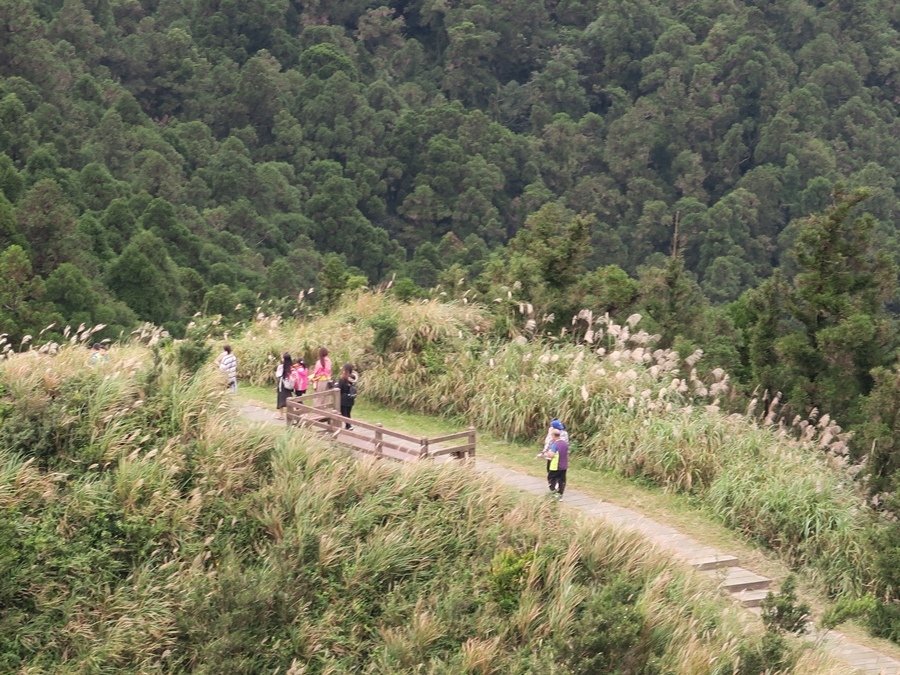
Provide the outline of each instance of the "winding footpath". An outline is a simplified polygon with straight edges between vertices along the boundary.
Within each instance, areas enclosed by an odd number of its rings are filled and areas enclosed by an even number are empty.
[[[769,592],[771,580],[742,567],[736,557],[705,545],[678,530],[650,519],[636,510],[618,506],[569,488],[561,504],[589,517],[602,519],[619,528],[635,531],[658,547],[716,581],[723,592],[729,595],[751,612],[758,615],[763,600]],[[869,675],[900,675],[900,661],[880,652],[856,643],[838,631],[821,631],[811,623],[806,638],[817,644],[834,658],[847,664],[848,672]],[[548,494],[545,479],[504,467],[476,456],[475,470],[487,475],[512,488],[539,496]],[[271,409],[244,403],[239,410],[245,420],[271,425],[283,426],[285,422],[274,419]]]

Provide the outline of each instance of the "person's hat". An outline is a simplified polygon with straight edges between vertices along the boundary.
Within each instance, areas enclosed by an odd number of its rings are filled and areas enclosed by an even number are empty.
[[[551,422],[551,426],[553,429],[561,431],[565,428],[561,421],[558,419],[553,419]]]

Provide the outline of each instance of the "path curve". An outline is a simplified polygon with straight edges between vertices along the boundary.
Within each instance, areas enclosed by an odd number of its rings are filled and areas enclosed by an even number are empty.
[[[740,566],[735,556],[706,545],[676,529],[653,520],[636,510],[615,505],[570,488],[566,492],[562,504],[589,517],[602,519],[615,526],[636,532],[663,550],[717,581],[721,589],[750,611],[758,615],[762,601],[769,591],[771,580]],[[848,664],[848,673],[859,673],[867,675],[900,675],[900,661],[880,652],[856,643],[838,631],[823,631],[810,624],[806,639],[816,643],[833,657]],[[536,495],[546,495],[548,490],[545,480],[481,459],[476,456],[475,469],[510,487]],[[284,426],[284,421],[276,419],[271,409],[244,403],[239,409],[243,418],[258,423]]]

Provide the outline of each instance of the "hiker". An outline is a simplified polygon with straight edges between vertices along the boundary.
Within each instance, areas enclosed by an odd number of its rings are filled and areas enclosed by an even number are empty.
[[[223,348],[223,352],[217,358],[215,362],[221,372],[225,374],[227,381],[227,387],[230,392],[236,392],[237,376],[237,358],[233,353],[230,345],[226,344]]]
[[[291,373],[292,379],[293,392],[295,396],[301,396],[305,394],[308,388],[309,380],[308,370],[305,363],[304,359],[300,358],[293,365]]]
[[[345,364],[342,369],[339,380],[338,385],[340,392],[340,412],[343,417],[350,418],[352,409],[357,393],[356,384],[358,377],[351,364]],[[354,428],[349,422],[345,422],[345,428],[349,430]]]
[[[284,414],[283,410],[286,406],[287,398],[293,394],[293,384],[291,378],[292,362],[291,357],[288,353],[284,353],[282,362],[277,367],[275,376],[276,380],[277,406],[276,419],[284,419]]]
[[[569,448],[568,441],[562,439],[563,430],[553,427],[551,431],[552,440],[548,449],[540,454],[548,461],[547,466],[548,470],[547,477],[550,494],[558,499],[562,499],[566,484],[566,476],[568,465],[568,452]]]
[[[328,356],[328,349],[324,347],[320,347],[312,379],[315,392],[320,392],[329,389],[328,384],[332,378],[332,364],[331,360]]]
[[[553,429],[559,430],[561,439],[568,443],[569,441],[569,436],[565,426],[559,419],[554,418],[551,422],[546,435],[543,448],[543,452],[548,451],[553,440]]]
[[[104,359],[104,355],[101,350],[101,345],[98,343],[93,343],[90,350],[89,364],[93,366],[101,363]]]

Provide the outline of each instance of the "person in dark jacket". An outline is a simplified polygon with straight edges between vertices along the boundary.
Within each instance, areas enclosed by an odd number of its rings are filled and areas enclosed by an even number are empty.
[[[351,364],[345,364],[342,369],[338,383],[340,394],[340,412],[343,417],[350,418],[357,391],[356,386],[357,376]],[[345,422],[345,428],[349,430],[354,429],[349,422]]]
[[[276,407],[277,409],[276,418],[280,419],[284,419],[285,415],[284,410],[288,397],[293,396],[293,386],[291,378],[292,362],[290,355],[284,352],[282,359],[276,370]]]
[[[557,428],[551,428],[551,434],[553,439],[548,450],[541,454],[548,462],[548,483],[550,494],[558,499],[562,498],[566,485],[566,477],[568,466],[568,456],[569,446],[567,441],[561,439],[561,430]]]

